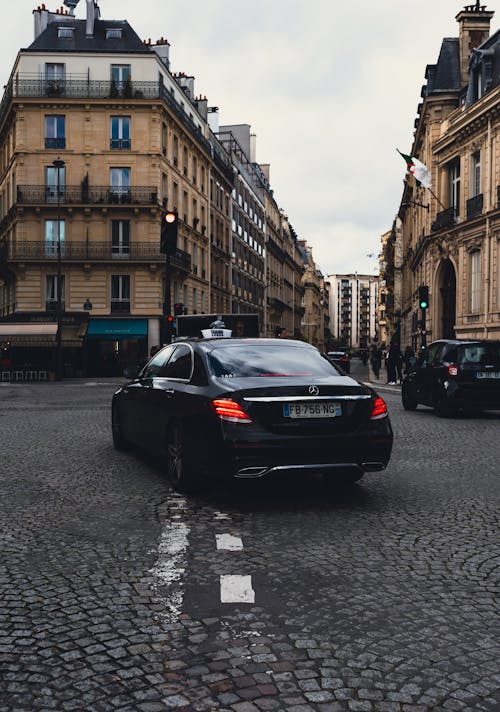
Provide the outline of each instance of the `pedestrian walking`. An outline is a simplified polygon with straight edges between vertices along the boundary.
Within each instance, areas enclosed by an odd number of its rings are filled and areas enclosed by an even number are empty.
[[[382,354],[380,349],[375,342],[370,348],[370,364],[376,379],[379,379],[381,363]]]
[[[414,351],[410,346],[406,346],[403,359],[404,363],[404,372],[407,373],[412,369],[416,362],[416,359]]]

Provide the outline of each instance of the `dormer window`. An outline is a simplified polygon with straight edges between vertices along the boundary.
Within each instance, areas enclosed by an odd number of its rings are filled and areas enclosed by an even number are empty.
[[[122,37],[122,29],[120,28],[109,28],[107,29],[106,30],[106,39],[121,39]]]
[[[59,27],[58,30],[58,38],[61,39],[72,39],[73,37],[74,32],[74,28],[72,27]]]

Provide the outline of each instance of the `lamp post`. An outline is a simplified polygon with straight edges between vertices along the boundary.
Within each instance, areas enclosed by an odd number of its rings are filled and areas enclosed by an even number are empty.
[[[56,347],[56,357],[55,380],[62,380],[63,376],[62,349],[62,289],[61,250],[61,203],[60,180],[60,169],[65,167],[65,163],[62,159],[58,158],[53,161],[53,165],[57,170],[57,221],[58,225],[57,240],[57,299],[56,308],[57,324]]]

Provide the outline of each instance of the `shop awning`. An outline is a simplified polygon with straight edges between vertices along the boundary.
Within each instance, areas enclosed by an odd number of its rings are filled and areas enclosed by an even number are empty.
[[[12,323],[0,323],[0,343],[4,344],[7,343],[12,346],[54,346],[57,332],[57,323]]]
[[[103,319],[99,320],[90,320],[87,332],[87,338],[96,339],[114,340],[133,339],[139,339],[147,337],[148,331],[148,321],[145,319]]]

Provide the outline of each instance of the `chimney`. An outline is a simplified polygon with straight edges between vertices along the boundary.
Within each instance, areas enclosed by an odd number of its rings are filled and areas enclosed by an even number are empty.
[[[256,163],[256,141],[257,137],[256,134],[250,134],[249,149],[249,158],[252,163]]]
[[[179,84],[184,91],[187,97],[192,101],[194,101],[194,76],[188,76],[184,73],[179,73],[176,78]]]
[[[468,63],[472,51],[480,45],[489,37],[490,31],[490,22],[495,12],[486,10],[486,5],[480,5],[479,1],[474,5],[468,5],[455,17],[459,25],[459,45],[461,86],[467,85],[469,80]]]
[[[34,17],[34,30],[35,40],[46,29],[49,23],[49,18],[50,12],[46,8],[45,4],[43,4],[33,11]]]
[[[100,12],[95,0],[86,0],[87,7],[86,30],[86,36],[89,38],[94,36],[94,28],[95,20],[100,17]]]
[[[260,164],[260,167],[268,183],[270,182],[270,164]]]
[[[219,108],[215,106],[212,107],[208,107],[207,112],[208,110],[208,121],[210,128],[214,134],[219,134]]]
[[[208,110],[208,106],[207,97],[203,97],[200,95],[194,102],[195,105],[198,111],[204,120],[207,121]]]
[[[157,40],[156,44],[152,46],[153,51],[157,54],[159,58],[165,66],[169,69],[170,65],[169,55],[170,45],[168,41],[162,37],[160,40]]]

